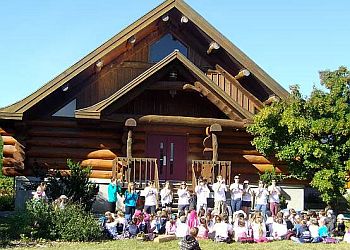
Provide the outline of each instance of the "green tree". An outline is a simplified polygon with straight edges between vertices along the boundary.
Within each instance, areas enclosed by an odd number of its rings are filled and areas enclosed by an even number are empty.
[[[311,180],[311,186],[319,190],[323,201],[330,204],[336,201],[344,192],[350,169],[350,71],[345,67],[341,67],[337,70],[320,72],[321,83],[326,89],[325,91],[314,88],[309,98],[302,97],[298,86],[292,86],[291,94],[287,99],[276,102],[266,107],[254,117],[254,123],[248,128],[249,132],[255,136],[253,142],[259,152],[268,157],[274,157],[288,164],[289,174],[293,177],[302,179]]]
[[[1,134],[0,137],[0,176],[2,176],[2,170],[3,156],[3,140]]]

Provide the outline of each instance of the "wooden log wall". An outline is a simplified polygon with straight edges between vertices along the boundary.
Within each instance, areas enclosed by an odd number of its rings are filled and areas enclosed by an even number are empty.
[[[13,137],[14,132],[9,132],[9,131],[2,128],[0,128],[0,136],[2,137],[3,141],[3,167],[5,168],[10,167],[18,169],[23,169],[24,167],[25,154],[24,151],[24,146]]]
[[[112,171],[113,160],[117,155],[121,155],[121,151],[122,143],[121,144],[122,130],[121,125],[115,123],[106,125],[96,124],[80,124],[74,121],[34,121],[28,123],[26,137],[27,137],[26,144],[27,145],[25,165],[27,169],[39,169],[43,170],[54,169],[66,170],[66,159],[70,159],[81,162],[82,166],[86,167],[90,166],[93,170],[94,176],[106,177],[106,172]]]

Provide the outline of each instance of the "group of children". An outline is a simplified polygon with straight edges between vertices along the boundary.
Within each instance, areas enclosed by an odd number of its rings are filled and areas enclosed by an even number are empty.
[[[106,212],[105,216],[102,221],[106,234],[112,238],[116,239],[135,238],[147,235],[146,239],[152,239],[158,235],[173,235],[182,240],[180,244],[187,245],[189,241],[193,242],[198,239],[210,239],[216,242],[224,242],[229,243],[233,242],[250,243],[255,243],[268,242],[276,240],[291,240],[298,243],[316,243],[320,242],[331,243],[336,243],[343,239],[350,244],[350,229],[346,230],[344,220],[344,216],[340,213],[336,218],[331,210],[318,212],[310,212],[298,214],[292,209],[283,213],[279,211],[274,218],[269,210],[265,218],[261,212],[256,212],[250,215],[241,210],[235,212],[231,223],[228,215],[216,214],[213,210],[200,208],[198,214],[196,210],[191,210],[188,214],[179,211],[179,215],[169,213],[165,209],[161,210],[157,210],[155,214],[149,214],[137,209],[129,222],[125,217],[123,212],[119,211],[114,215],[110,212]]]
[[[152,239],[158,235],[174,235],[181,240],[180,246],[184,249],[197,249],[184,247],[191,246],[199,247],[197,239],[210,239],[217,242],[233,242],[254,243],[267,242],[275,240],[291,240],[298,243],[337,242],[341,239],[350,243],[350,231],[345,229],[344,216],[340,214],[336,218],[332,210],[317,212],[308,212],[298,214],[292,209],[283,213],[278,208],[278,199],[281,189],[274,183],[267,188],[260,181],[257,189],[251,190],[246,182],[241,187],[237,177],[235,181],[229,188],[231,195],[231,207],[226,205],[226,196],[227,188],[219,175],[217,181],[212,187],[214,194],[214,209],[208,208],[207,201],[210,191],[204,179],[200,179],[194,190],[196,196],[195,203],[193,203],[193,196],[187,188],[186,183],[182,183],[177,191],[178,199],[178,213],[172,213],[173,192],[170,183],[166,182],[159,193],[161,207],[158,207],[158,192],[151,181],[144,191],[145,201],[143,210],[137,210],[136,206],[140,193],[135,190],[134,184],[129,184],[128,189],[125,193],[125,214],[119,210],[116,214],[107,211],[102,221],[106,234],[115,239],[138,237],[142,234],[142,239]],[[251,199],[255,195],[255,212],[251,215]],[[241,193],[235,196],[234,192]],[[269,207],[266,205],[269,198]]]

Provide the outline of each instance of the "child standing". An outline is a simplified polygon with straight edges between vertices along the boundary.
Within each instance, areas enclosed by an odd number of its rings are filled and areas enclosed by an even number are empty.
[[[137,200],[138,200],[139,195],[136,191],[135,186],[135,184],[131,182],[129,183],[128,184],[128,188],[125,192],[124,196],[125,198],[124,203],[125,201],[125,218],[129,221],[131,221],[131,219],[135,212]]]
[[[183,212],[187,213],[189,209],[189,201],[190,197],[191,197],[189,192],[188,191],[186,182],[182,182],[180,187],[177,192],[179,198],[178,199],[178,208],[179,212]]]
[[[207,186],[206,181],[202,179],[200,179],[198,184],[195,189],[195,192],[197,196],[197,203],[196,207],[197,209],[197,213],[202,209],[207,210],[207,198],[209,198],[210,191],[208,187]]]
[[[154,187],[154,183],[153,181],[149,181],[149,185],[144,189],[145,199],[144,212],[150,214],[155,214],[157,203],[157,197],[158,193],[156,188]]]

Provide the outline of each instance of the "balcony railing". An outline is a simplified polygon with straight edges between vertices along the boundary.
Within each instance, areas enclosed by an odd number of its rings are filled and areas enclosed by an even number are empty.
[[[192,181],[193,189],[196,185],[197,180],[200,176],[207,180],[209,184],[210,183],[213,184],[216,180],[217,175],[221,175],[226,182],[226,184],[230,185],[231,183],[231,161],[214,161],[216,162],[209,160],[192,160]]]
[[[133,182],[137,184],[142,187],[148,184],[146,183],[151,180],[154,181],[156,189],[159,189],[159,180],[158,173],[157,158],[134,158],[120,157],[116,157],[113,163],[112,176],[119,178],[123,184]]]

